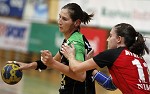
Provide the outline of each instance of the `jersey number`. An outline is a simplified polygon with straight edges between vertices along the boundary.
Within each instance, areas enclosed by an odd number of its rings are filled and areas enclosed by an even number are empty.
[[[139,60],[138,59],[134,59],[132,62],[133,65],[136,65],[137,69],[138,67],[138,71],[139,79],[144,82],[145,82],[145,77],[144,73],[143,68]],[[147,71],[149,75],[149,81],[150,79],[150,74],[148,68],[147,69]],[[146,63],[145,64],[146,66],[144,67],[147,67]]]

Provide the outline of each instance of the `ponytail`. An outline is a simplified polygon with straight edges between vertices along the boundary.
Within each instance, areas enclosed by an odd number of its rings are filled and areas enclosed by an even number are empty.
[[[143,56],[145,53],[146,51],[149,55],[149,50],[145,43],[146,40],[143,38],[142,33],[141,35],[138,31],[136,34],[135,41],[131,47],[129,47],[129,50],[134,53],[140,56]]]
[[[84,11],[83,10],[83,15],[81,16],[83,16],[81,20],[81,22],[85,23],[83,24],[87,24],[91,21],[89,20],[92,20],[92,17],[95,15],[93,13],[89,15]]]

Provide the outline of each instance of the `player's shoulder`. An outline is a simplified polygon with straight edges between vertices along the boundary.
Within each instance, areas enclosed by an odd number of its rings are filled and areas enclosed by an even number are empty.
[[[77,40],[83,37],[83,35],[79,32],[75,32],[70,36],[69,40]]]
[[[74,32],[67,41],[70,43],[74,42],[75,44],[78,43],[84,43],[83,40],[83,35],[79,32]]]
[[[117,47],[119,48],[109,49],[104,52],[109,53],[120,53],[127,48],[123,47]]]

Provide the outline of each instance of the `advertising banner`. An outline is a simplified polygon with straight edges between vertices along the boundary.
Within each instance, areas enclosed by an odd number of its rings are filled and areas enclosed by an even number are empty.
[[[22,18],[22,16],[24,9],[26,1],[27,0],[0,0],[0,15],[2,16],[6,16],[15,17]]]
[[[0,48],[4,49],[13,50],[26,52],[27,50],[28,40],[29,34],[30,24],[26,22],[20,21],[9,19],[0,18]]]
[[[56,54],[59,49],[62,42],[64,38],[63,37],[61,33],[59,32],[58,27],[57,25],[53,24],[46,24],[32,23],[30,36],[29,41],[30,39],[29,43],[28,50],[31,51],[35,52],[40,53],[41,50],[49,50],[53,53],[51,54]]]
[[[89,41],[91,45],[94,50],[94,55],[98,54],[100,52],[105,50],[106,48],[107,50],[107,40],[106,42],[107,38],[107,35],[108,31],[102,29],[94,28],[87,27],[83,27],[82,29],[81,27],[81,31]]]
[[[39,22],[42,23],[40,22],[44,23],[42,22],[47,23],[48,21],[48,17],[49,19],[48,14],[49,16],[48,12],[49,12],[48,8],[49,0],[27,0],[27,2],[25,8],[23,17],[24,19],[36,22]]]

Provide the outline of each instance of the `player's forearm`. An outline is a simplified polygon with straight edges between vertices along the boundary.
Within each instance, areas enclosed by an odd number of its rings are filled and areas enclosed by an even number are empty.
[[[86,72],[78,73],[73,72],[69,67],[70,66],[68,66],[56,61],[55,59],[52,63],[51,68],[52,68],[59,71],[63,73],[69,77],[75,80],[77,80],[83,82],[85,80],[86,76]]]
[[[80,68],[80,64],[81,62],[74,59],[76,58],[73,57],[68,58],[69,60],[69,66],[72,71],[76,73],[78,73],[80,69],[78,68]]]
[[[16,60],[17,65],[18,63],[20,67],[18,68],[21,70],[36,69],[37,67],[37,62],[28,63],[18,62]]]
[[[60,52],[56,52],[58,53],[52,58],[55,60],[59,62],[61,61],[61,57],[62,57],[60,54]]]
[[[113,83],[113,82],[110,76],[108,76],[105,74],[101,72],[99,72],[96,70],[94,70],[92,74],[93,75],[93,79],[97,81],[99,84],[100,85],[104,87],[105,89],[110,90],[116,90],[117,88]]]
[[[36,69],[37,67],[37,62],[31,62],[33,63],[29,63],[29,68],[32,69]]]

